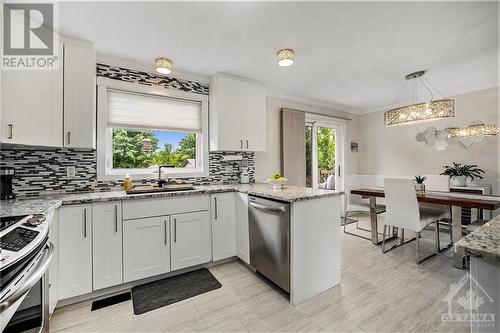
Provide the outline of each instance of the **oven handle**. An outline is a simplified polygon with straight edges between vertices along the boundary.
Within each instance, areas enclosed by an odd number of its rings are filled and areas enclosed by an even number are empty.
[[[43,251],[42,258],[38,262],[38,263],[30,277],[25,281],[24,285],[15,291],[8,297],[0,302],[0,312],[1,313],[8,308],[17,301],[33,287],[43,276],[46,272],[49,266],[53,256],[54,251],[54,247],[52,243],[48,243]]]

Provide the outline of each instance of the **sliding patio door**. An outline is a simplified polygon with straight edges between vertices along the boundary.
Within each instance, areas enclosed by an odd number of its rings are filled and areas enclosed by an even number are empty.
[[[329,188],[339,191],[343,190],[343,125],[332,122],[327,122],[311,121],[306,123],[305,131],[306,135],[306,186],[316,188]],[[330,175],[330,182],[327,181]]]

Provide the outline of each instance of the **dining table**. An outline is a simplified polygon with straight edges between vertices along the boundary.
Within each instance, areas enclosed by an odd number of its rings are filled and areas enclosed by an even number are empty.
[[[452,239],[451,245],[459,241],[462,237],[462,207],[480,210],[495,210],[500,208],[500,197],[498,196],[458,193],[442,192],[426,192],[417,194],[417,202],[446,205],[451,207]],[[360,195],[364,198],[368,198],[370,206],[371,239],[373,244],[379,245],[381,241],[379,238],[376,202],[377,198],[385,198],[384,188],[361,188],[359,189],[351,189],[351,194]],[[453,264],[456,268],[464,268],[466,263],[463,256],[457,253],[454,248]],[[393,235],[395,238],[397,235]]]

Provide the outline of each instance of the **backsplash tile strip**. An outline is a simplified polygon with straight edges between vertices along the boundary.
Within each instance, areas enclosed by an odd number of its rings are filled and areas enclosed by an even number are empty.
[[[19,197],[32,197],[40,195],[75,192],[102,191],[118,189],[122,182],[97,180],[96,151],[83,151],[64,148],[46,148],[22,146],[1,145],[0,154],[0,167],[14,167],[16,175],[13,180],[14,193]],[[200,185],[227,184],[239,182],[242,168],[248,168],[250,181],[254,181],[255,168],[253,152],[218,152],[209,154],[209,177],[174,179],[179,182],[188,182]],[[168,89],[175,89],[205,95],[209,95],[209,86],[198,82],[157,75],[151,73],[98,63],[97,68],[97,76],[151,86],[158,85]],[[242,154],[242,161],[223,161],[223,155]],[[75,177],[69,178],[66,174],[66,166],[75,166]],[[156,178],[146,180],[134,181],[134,184],[147,184],[156,183]]]

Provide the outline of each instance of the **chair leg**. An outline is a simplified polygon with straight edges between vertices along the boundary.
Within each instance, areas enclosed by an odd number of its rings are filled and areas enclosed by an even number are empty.
[[[346,211],[344,219],[344,223],[343,227],[345,233],[346,230],[347,218],[348,212]]]
[[[439,253],[440,251],[440,245],[439,228],[439,221],[436,221],[435,235],[436,245],[436,253]]]
[[[416,232],[416,264],[419,264],[420,263],[419,258],[419,244],[420,232]]]
[[[451,218],[450,218],[448,222],[449,227],[450,241],[451,246],[453,247],[453,234]]]
[[[404,243],[404,230],[405,229],[401,228],[401,238],[400,245],[403,245]]]
[[[385,253],[385,245],[386,233],[387,225],[384,225],[383,233],[382,248],[382,252]]]

